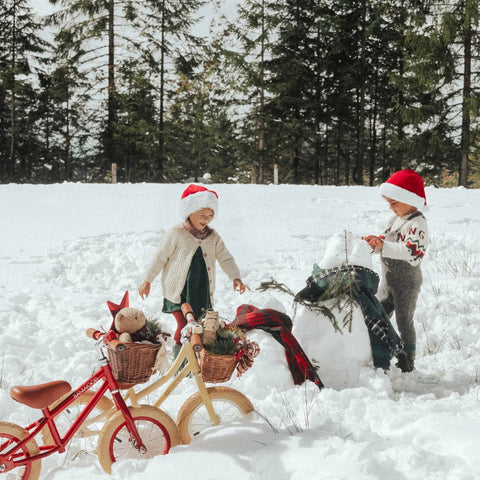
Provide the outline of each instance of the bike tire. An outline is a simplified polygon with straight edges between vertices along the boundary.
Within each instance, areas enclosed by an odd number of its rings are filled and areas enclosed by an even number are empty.
[[[254,407],[248,398],[240,392],[229,387],[219,386],[217,387],[208,387],[207,390],[212,402],[215,411],[220,424],[224,425],[230,422],[237,420],[243,416],[253,411]],[[211,427],[212,425],[208,412],[198,391],[186,400],[179,411],[177,418],[177,425],[182,443],[189,444],[192,439],[196,438],[206,429]]]
[[[129,439],[129,434],[123,414],[119,411],[110,417],[100,433],[98,438],[97,453],[100,464],[106,473],[111,474],[112,464],[116,461],[126,459],[147,459],[151,457],[168,453],[170,448],[180,443],[180,438],[176,424],[167,413],[155,407],[147,405],[141,405],[137,407],[128,407],[138,429],[143,442],[147,449],[147,453],[140,453]]]
[[[101,397],[95,407],[79,428],[66,448],[71,449],[74,441],[80,442],[80,449],[89,453],[95,453],[96,441],[92,441],[92,437],[97,437],[108,418],[108,412],[112,410],[114,406],[113,401],[106,397]],[[55,418],[55,424],[62,438],[78,416],[85,405],[92,399],[96,392],[94,391],[87,391],[78,398]],[[42,430],[42,437],[44,445],[49,445],[55,443],[48,426],[45,426]],[[53,403],[49,407],[51,411],[54,408],[63,401],[63,399],[72,393],[69,392]]]
[[[0,449],[0,456],[5,451],[11,448],[11,444],[21,441],[28,436],[28,432],[18,425],[8,422],[0,422],[0,444],[3,448]],[[13,474],[16,476],[14,477],[9,476],[8,478],[15,478],[15,480],[37,480],[39,477],[41,469],[41,460],[36,460],[16,469],[7,472],[7,476]],[[41,452],[36,441],[32,439],[20,449],[26,457],[32,456]]]

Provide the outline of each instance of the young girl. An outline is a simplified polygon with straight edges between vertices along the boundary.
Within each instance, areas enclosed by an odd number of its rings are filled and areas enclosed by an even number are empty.
[[[186,325],[186,321],[180,309],[182,303],[189,303],[195,315],[200,316],[203,310],[212,308],[215,288],[215,269],[217,260],[222,269],[233,282],[233,288],[241,294],[248,288],[241,280],[238,266],[218,233],[208,226],[218,211],[218,197],[217,193],[202,186],[192,184],[188,186],[181,196],[180,211],[184,223],[172,228],[165,236],[145,276],[145,280],[139,288],[139,293],[142,298],[148,297],[152,282],[162,270],[162,288],[164,296],[163,312],[172,313],[176,319],[177,327],[174,337],[175,342],[174,355],[176,356],[181,347],[180,338],[182,328]]]
[[[377,236],[371,235],[364,237],[374,252],[381,254],[382,272],[382,279],[377,296],[385,311],[390,317],[394,311],[399,332],[404,345],[404,350],[397,355],[398,362],[397,366],[404,372],[411,372],[414,368],[416,345],[416,335],[413,318],[422,281],[421,263],[424,256],[428,241],[428,233],[426,219],[419,209],[426,205],[426,200],[423,179],[411,169],[395,172],[380,188],[380,192],[389,204],[391,209],[395,214],[391,219],[383,235]]]

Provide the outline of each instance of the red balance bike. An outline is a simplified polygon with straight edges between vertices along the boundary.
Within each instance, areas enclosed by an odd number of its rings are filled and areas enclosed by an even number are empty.
[[[37,480],[40,474],[42,459],[56,452],[61,453],[65,451],[67,445],[95,409],[103,411],[102,402],[108,392],[114,400],[115,412],[108,419],[99,432],[96,452],[101,466],[107,473],[111,473],[111,467],[114,461],[129,458],[147,458],[168,453],[169,448],[179,443],[177,426],[167,414],[158,408],[146,405],[127,406],[120,393],[118,384],[114,377],[109,363],[103,351],[104,335],[94,329],[89,329],[86,334],[98,340],[97,347],[99,370],[73,392],[69,383],[61,380],[33,386],[16,386],[11,388],[10,394],[13,399],[32,408],[39,409],[43,416],[38,420],[25,428],[9,422],[0,422],[0,480],[5,473],[7,478]],[[82,407],[79,414],[65,430],[61,432],[57,429],[56,418],[85,395],[89,400]],[[41,446],[36,440],[41,432],[44,442]],[[48,406],[64,396],[53,408]],[[99,385],[98,389],[92,392],[92,387]]]

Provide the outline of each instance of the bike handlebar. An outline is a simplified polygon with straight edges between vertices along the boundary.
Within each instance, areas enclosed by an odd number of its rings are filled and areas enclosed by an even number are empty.
[[[86,332],[86,333],[89,338],[94,338],[92,339],[97,340],[104,334],[98,330],[94,328],[88,328]]]
[[[105,337],[105,333],[98,330],[94,328],[88,328],[86,331],[87,336],[94,339],[95,340],[99,340],[102,336],[104,340],[104,343],[108,345],[113,349],[119,352],[123,351],[125,348],[125,344],[116,339],[109,340]]]
[[[202,350],[203,346],[202,340],[200,335],[202,332],[202,327],[196,323],[195,316],[191,307],[188,303],[183,303],[181,306],[181,310],[186,320],[188,325],[189,322],[195,322],[195,326],[189,329],[190,338],[190,342],[194,351],[198,352]],[[195,328],[198,327],[198,330]]]
[[[188,324],[189,321],[195,321],[195,317],[193,311],[191,307],[188,303],[183,303],[181,306],[181,310]]]
[[[190,338],[190,342],[192,345],[193,350],[196,352],[198,352],[202,350],[203,346],[201,338],[199,334],[192,334]]]

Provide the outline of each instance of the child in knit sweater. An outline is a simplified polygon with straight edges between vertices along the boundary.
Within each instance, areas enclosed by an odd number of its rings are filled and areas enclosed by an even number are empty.
[[[380,188],[380,193],[385,197],[395,215],[391,219],[383,235],[378,236],[372,235],[363,237],[374,251],[381,254],[382,272],[382,279],[377,296],[385,311],[390,316],[395,312],[396,323],[402,340],[405,348],[397,356],[398,361],[397,366],[404,372],[411,372],[414,368],[414,364],[416,348],[416,335],[413,318],[422,282],[421,262],[424,256],[428,241],[428,233],[426,219],[419,209],[426,204],[426,200],[423,179],[411,169],[395,172]]]
[[[145,279],[139,288],[139,293],[142,298],[148,297],[153,280],[162,272],[162,288],[164,296],[163,312],[172,313],[176,319],[177,327],[174,336],[175,343],[174,354],[179,354],[181,330],[187,324],[180,308],[182,303],[189,302],[195,316],[199,317],[203,310],[212,308],[215,289],[215,274],[216,260],[233,283],[233,288],[241,294],[248,288],[241,280],[239,269],[233,257],[226,247],[219,234],[208,226],[218,210],[218,197],[217,193],[202,186],[191,184],[182,194],[180,207],[183,223],[172,228],[165,236],[146,274]]]

